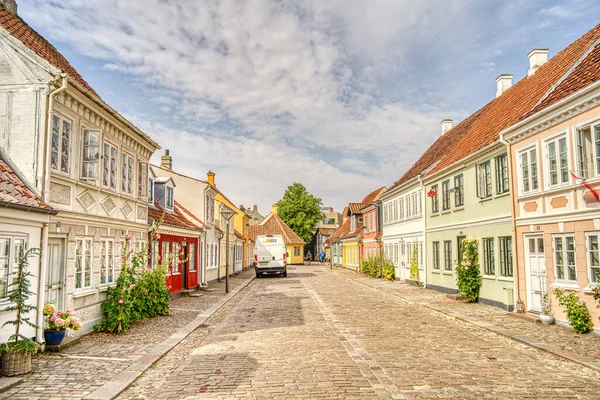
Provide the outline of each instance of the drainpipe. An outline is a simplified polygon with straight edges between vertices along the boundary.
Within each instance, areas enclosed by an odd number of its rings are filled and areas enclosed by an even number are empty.
[[[511,211],[512,233],[513,241],[512,245],[513,259],[513,271],[514,275],[513,294],[513,305],[514,309],[513,312],[516,312],[517,300],[520,298],[518,294],[519,271],[518,264],[518,253],[517,248],[516,213],[515,202],[512,195],[511,196]],[[512,172],[512,167],[511,148],[509,143],[504,138],[504,134],[500,134],[500,142],[506,146],[507,150],[508,167],[509,177],[509,185],[510,193],[512,194],[516,187],[514,180],[514,176]]]
[[[36,328],[36,340],[39,344],[44,342],[43,331],[43,310],[45,299],[46,273],[48,241],[49,225],[48,223],[44,223],[42,230],[41,250],[38,283],[37,309]]]
[[[425,199],[426,193],[424,185],[422,181],[421,173],[417,177],[423,193],[421,197],[423,201],[423,204],[421,204],[422,209],[423,223],[423,246],[426,249],[422,249],[423,257],[424,274],[423,281],[423,287],[426,288],[427,286],[427,268],[426,233],[425,235],[426,227],[426,220],[425,215],[426,203]],[[418,253],[417,258],[418,260]],[[418,247],[418,241],[417,244]]]
[[[48,203],[49,197],[50,175],[51,154],[52,126],[53,108],[55,95],[59,94],[67,89],[67,76],[65,73],[61,73],[62,83],[60,87],[52,91],[48,95],[48,103],[46,125],[45,155],[44,168],[44,175],[42,198],[44,202]]]

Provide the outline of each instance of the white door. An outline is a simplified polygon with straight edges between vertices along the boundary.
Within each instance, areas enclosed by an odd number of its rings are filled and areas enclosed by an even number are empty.
[[[527,292],[528,308],[533,311],[541,311],[541,298],[547,289],[544,244],[543,236],[529,236],[525,238],[527,253]]]
[[[56,309],[62,309],[63,305],[63,296],[64,278],[63,269],[66,265],[64,239],[50,238],[48,241],[48,264],[46,280],[45,301],[46,304],[50,303],[55,305]]]

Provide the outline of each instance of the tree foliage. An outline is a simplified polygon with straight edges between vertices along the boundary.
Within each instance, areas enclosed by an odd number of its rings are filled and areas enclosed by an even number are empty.
[[[310,242],[315,225],[322,219],[322,214],[320,207],[322,204],[322,200],[309,193],[304,185],[298,183],[294,183],[286,189],[282,199],[277,204],[277,214],[296,234],[306,242]]]

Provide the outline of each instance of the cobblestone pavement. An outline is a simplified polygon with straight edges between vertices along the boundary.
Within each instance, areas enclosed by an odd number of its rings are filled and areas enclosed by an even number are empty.
[[[257,280],[160,361],[121,396],[128,399],[286,398],[358,398],[437,399],[441,398],[472,399],[598,399],[600,392],[600,376],[598,372],[424,307],[381,289],[367,286],[357,276],[319,266],[291,267],[288,278],[270,278]],[[423,289],[416,290],[394,282],[384,283],[389,290],[415,291],[415,296],[430,295]]]
[[[15,399],[69,399],[84,398],[130,366],[135,360],[144,355],[157,344],[171,335],[225,295],[224,282],[211,284],[215,292],[200,292],[200,297],[182,297],[171,301],[170,305],[171,315],[142,321],[133,324],[129,333],[119,336],[97,333],[86,335],[75,344],[57,353],[42,353],[33,358],[33,373],[21,383],[0,394],[0,399],[8,398]],[[236,287],[254,274],[254,270],[246,270],[230,280],[231,288]]]

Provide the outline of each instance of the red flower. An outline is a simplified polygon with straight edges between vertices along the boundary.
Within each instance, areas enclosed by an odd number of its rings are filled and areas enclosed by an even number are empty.
[[[129,242],[131,239],[129,235],[128,234],[125,238],[125,241]]]
[[[427,194],[428,197],[435,197],[437,196],[437,192],[433,189],[431,189]]]

